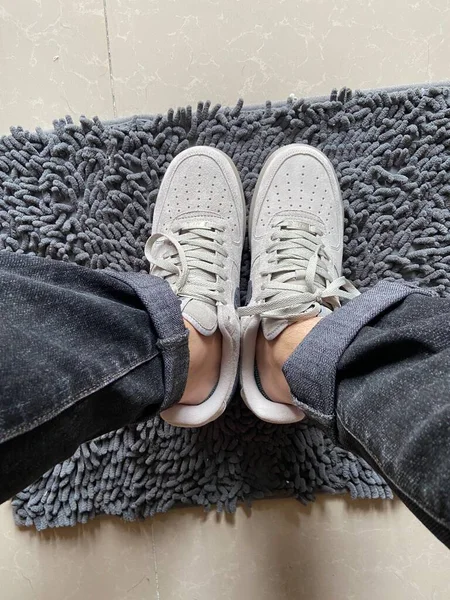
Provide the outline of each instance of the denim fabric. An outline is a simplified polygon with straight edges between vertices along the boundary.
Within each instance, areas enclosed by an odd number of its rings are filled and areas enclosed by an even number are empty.
[[[186,381],[189,364],[189,355],[187,351],[187,343],[188,333],[183,322],[179,302],[167,283],[163,280],[157,277],[135,273],[123,273],[112,272],[108,274],[128,284],[135,292],[147,311],[158,338],[156,345],[160,351],[163,359],[164,397],[160,410],[165,410],[174,404],[182,396]]]
[[[341,446],[362,456],[383,475],[404,502],[443,543],[450,545],[450,300],[433,297],[413,288],[394,283],[382,282],[321,321],[297,348],[285,364],[283,369],[295,399],[310,418],[320,423]]]
[[[55,464],[70,456],[82,442],[130,423],[145,419],[170,406],[181,397],[187,377],[189,358],[187,339],[188,333],[184,326],[178,300],[164,281],[143,273],[116,273],[87,269],[71,264],[11,253],[0,253],[0,344],[0,444],[0,502],[17,492]]]
[[[318,324],[284,364],[283,371],[291,389],[295,403],[302,408],[307,415],[315,419],[318,423],[333,428],[330,432],[335,438],[336,415],[335,410],[335,393],[338,364],[343,353],[363,326],[412,293],[428,294],[428,292],[404,284],[382,281],[352,302],[348,303]]]

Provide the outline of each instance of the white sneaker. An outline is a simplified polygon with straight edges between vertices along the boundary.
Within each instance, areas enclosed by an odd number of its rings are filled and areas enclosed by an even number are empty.
[[[338,181],[330,161],[318,150],[310,146],[295,144],[278,149],[267,159],[256,185],[249,216],[249,238],[252,257],[249,290],[250,299],[248,305],[240,309],[242,338],[241,375],[242,396],[248,407],[262,420],[279,424],[297,422],[305,416],[297,406],[273,402],[262,391],[255,376],[255,345],[260,325],[267,340],[275,339],[288,325],[300,320],[328,314],[340,305],[340,298],[350,299],[359,293],[341,274],[343,243],[343,208]]]
[[[152,235],[146,243],[145,254],[151,265],[151,273],[167,280],[180,300],[183,317],[203,335],[210,336],[219,328],[222,335],[222,358],[219,381],[212,394],[200,405],[187,405],[177,404],[160,414],[170,424],[183,427],[199,427],[215,419],[225,410],[235,388],[239,361],[240,329],[235,302],[239,289],[241,256],[245,232],[245,201],[239,176],[233,163],[222,151],[207,147],[193,147],[182,152],[170,163],[161,185],[155,206],[152,230]]]

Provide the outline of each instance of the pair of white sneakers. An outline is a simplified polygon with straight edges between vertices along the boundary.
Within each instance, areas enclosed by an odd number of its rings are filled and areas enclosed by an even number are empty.
[[[340,299],[354,297],[358,292],[341,274],[343,243],[343,208],[339,186],[333,167],[324,154],[308,145],[295,144],[280,148],[268,157],[257,182],[250,209],[248,226],[251,255],[251,268],[247,306],[239,308],[240,266],[246,226],[246,209],[242,184],[234,164],[226,154],[211,147],[193,147],[182,152],[170,163],[160,188],[154,211],[152,235],[146,243],[145,254],[151,265],[151,273],[167,280],[180,300],[183,317],[202,335],[209,336],[219,329],[222,335],[222,358],[219,381],[211,395],[200,405],[177,404],[162,412],[162,417],[171,424],[184,427],[199,427],[223,414],[235,388],[239,371],[243,399],[249,408],[262,420],[278,424],[298,422],[305,416],[298,406],[273,402],[261,391],[255,366],[255,353],[257,336],[260,326],[266,339],[274,339],[291,323],[316,316],[325,316],[340,306]]]

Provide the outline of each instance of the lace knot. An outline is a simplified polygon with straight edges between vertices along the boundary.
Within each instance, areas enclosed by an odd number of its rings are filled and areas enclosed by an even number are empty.
[[[267,250],[267,267],[261,274],[266,280],[261,286],[255,304],[239,309],[239,316],[261,315],[263,317],[294,319],[320,304],[328,304],[332,309],[340,305],[340,298],[349,299],[358,295],[356,288],[343,277],[336,277],[330,269],[331,258],[323,242],[320,228],[303,223],[286,220],[278,223],[276,233],[272,232]]]
[[[172,234],[157,233],[150,236],[145,245],[145,255],[151,266],[151,271],[168,281],[176,295],[180,296],[198,299],[212,305],[223,302],[225,289],[222,282],[226,280],[225,261],[228,255],[223,246],[223,239],[224,227],[211,225],[204,222],[179,225],[172,230]]]

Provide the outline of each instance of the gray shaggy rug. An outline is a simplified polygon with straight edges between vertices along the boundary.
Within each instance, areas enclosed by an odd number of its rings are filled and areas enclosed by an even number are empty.
[[[245,108],[240,101],[234,109],[204,104],[153,117],[137,117],[108,123],[82,118],[78,125],[69,118],[55,122],[52,132],[29,132],[17,127],[0,140],[0,251],[31,253],[96,269],[147,271],[142,249],[151,229],[152,210],[160,182],[172,158],[190,145],[214,145],[232,157],[241,175],[248,203],[265,158],[277,147],[296,142],[317,146],[330,158],[337,171],[345,204],[345,274],[362,290],[384,278],[413,280],[446,296],[450,291],[450,184],[450,99],[448,87],[351,93],[347,88],[323,100],[289,100],[285,103]],[[16,524],[43,528],[73,525],[105,512],[131,520],[166,511],[179,503],[233,512],[238,502],[273,496],[292,496],[304,502],[313,500],[316,492],[349,493],[355,498],[389,498],[392,494],[383,480],[363,461],[333,445],[318,428],[305,423],[278,427],[258,421],[236,396],[223,417],[202,429],[187,430],[171,427],[158,418],[113,432],[80,447],[73,457],[48,472],[12,500]],[[244,298],[249,268],[249,253],[246,245],[242,269],[242,294]]]

